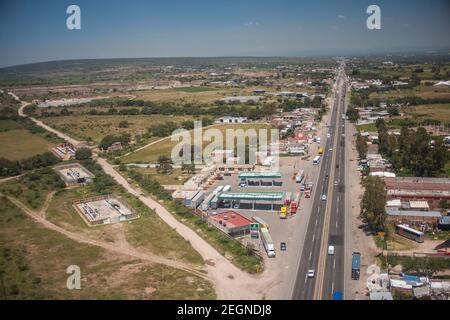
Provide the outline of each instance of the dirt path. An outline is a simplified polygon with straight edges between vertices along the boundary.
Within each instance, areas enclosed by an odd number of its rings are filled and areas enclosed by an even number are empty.
[[[202,257],[205,261],[210,279],[214,283],[218,299],[234,299],[239,300],[260,299],[265,298],[267,293],[275,283],[276,279],[276,273],[266,271],[262,274],[258,275],[251,275],[239,269],[196,233],[188,227],[173,217],[166,208],[150,197],[143,196],[141,190],[130,185],[126,179],[122,176],[104,159],[99,157],[94,151],[93,157],[106,173],[114,178],[116,182],[123,186],[128,192],[137,197],[146,205],[157,213],[160,218],[182,236],[185,240],[189,241],[192,246]],[[145,260],[149,260],[149,255],[120,248],[116,246],[86,238],[63,229],[50,223],[46,220],[39,216],[35,216],[38,221],[70,237],[95,245],[101,246],[117,252],[130,255]],[[61,138],[76,144],[80,142],[75,139],[44,124],[43,122],[30,117],[35,123],[50,132],[54,133]],[[157,262],[182,269],[186,268],[183,264],[173,261],[158,257],[154,257],[153,262]],[[22,110],[29,104],[20,100],[12,93],[9,93],[14,97],[22,104],[18,112],[20,116],[27,117]],[[190,273],[193,270],[187,269]]]
[[[44,219],[48,218],[47,217],[47,210],[51,201],[52,200],[54,195],[55,195],[56,191],[52,191],[47,195],[43,206],[39,212],[40,216]]]
[[[142,260],[154,263],[162,264],[168,266],[188,272],[195,275],[209,280],[205,274],[198,270],[186,264],[161,257],[140,252],[131,248],[124,246],[119,246],[109,243],[92,239],[88,237],[75,233],[69,231],[63,228],[58,226],[47,220],[42,215],[42,208],[40,212],[35,212],[31,210],[18,200],[10,196],[6,196],[10,201],[34,220],[46,228],[57,232],[75,241],[82,243],[100,247],[106,250],[116,253],[133,257]],[[47,200],[49,200],[53,197],[48,197]]]

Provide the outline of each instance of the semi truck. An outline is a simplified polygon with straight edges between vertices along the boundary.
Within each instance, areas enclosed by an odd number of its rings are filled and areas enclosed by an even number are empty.
[[[260,234],[261,236],[261,240],[263,244],[265,250],[269,258],[275,257],[276,256],[275,251],[274,244],[272,239],[267,228],[261,228]]]
[[[358,252],[353,252],[352,255],[352,267],[351,276],[352,280],[359,280],[360,276],[361,255],[359,252]]]
[[[311,183],[306,183],[305,186],[305,198],[310,198],[311,196],[312,191],[313,187],[313,184]]]
[[[289,206],[291,202],[292,193],[290,192],[286,192],[285,196],[284,203],[286,206]]]
[[[213,200],[216,195],[213,193],[212,193],[208,195],[203,202],[201,206],[201,209],[204,211],[206,211],[210,209],[210,204],[212,200]]]

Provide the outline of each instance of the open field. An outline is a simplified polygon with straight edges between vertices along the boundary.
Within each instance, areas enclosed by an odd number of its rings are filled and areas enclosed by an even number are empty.
[[[191,93],[195,93],[212,91],[216,91],[216,89],[209,87],[178,87],[173,89],[175,90],[175,91]]]
[[[140,99],[148,101],[159,102],[184,102],[207,103],[212,103],[228,95],[232,95],[235,91],[234,90],[226,89],[202,91],[196,91],[196,92],[173,89],[166,89],[162,90],[156,90],[136,91],[131,94],[136,95],[138,100]]]
[[[370,94],[369,98],[391,99],[414,96],[420,97],[424,99],[441,98],[450,98],[450,88],[446,87],[440,87],[421,85],[411,89],[401,89],[390,91],[378,93],[375,92]]]
[[[202,279],[182,271],[160,265],[147,263],[109,252],[101,248],[76,242],[54,231],[46,229],[37,224],[5,198],[0,198],[0,210],[2,214],[0,218],[1,237],[0,246],[0,269],[2,276],[2,285],[3,289],[0,293],[1,299],[212,299],[216,297],[211,284]],[[66,268],[70,265],[78,265],[81,270],[81,290],[67,290],[66,285],[67,275]]]
[[[169,137],[155,144],[141,150],[135,153],[133,153],[121,159],[123,163],[153,162],[157,161],[159,156],[164,155],[170,158],[173,147],[177,145],[177,141],[171,141],[171,137]],[[226,142],[226,129],[232,129],[236,130],[241,129],[246,130],[250,129],[254,129],[258,131],[260,129],[267,129],[270,127],[266,124],[259,123],[257,124],[252,123],[248,124],[233,124],[219,125],[214,128],[217,129],[221,132],[224,139],[224,145]],[[208,145],[208,142],[204,142],[203,145],[204,146]],[[267,137],[270,137],[269,133]]]
[[[152,179],[156,181],[162,185],[181,185],[189,179],[193,175],[185,173],[180,169],[174,169],[170,174],[158,173],[156,168],[145,168],[133,167],[132,169],[140,173],[150,175]]]
[[[193,117],[187,116],[174,116],[152,115],[144,115],[100,116],[80,115],[76,117],[70,116],[63,116],[42,118],[45,123],[72,136],[83,140],[92,141],[96,143],[100,142],[102,138],[108,135],[117,135],[126,133],[131,134],[133,140],[138,135],[143,135],[147,133],[148,128],[155,124],[159,124],[169,121],[180,123],[187,120],[193,120]],[[119,128],[119,123],[126,120],[129,124],[129,128]]]
[[[420,120],[431,119],[440,121],[442,123],[447,122],[445,123],[450,123],[450,103],[445,104],[441,104],[421,105],[412,107],[402,108],[401,112],[403,112],[407,115],[409,115],[413,118]]]
[[[68,230],[85,234],[94,238],[123,245],[124,242],[145,252],[197,265],[202,265],[203,261],[200,255],[180,236],[173,230],[168,227],[158,216],[139,201],[132,197],[125,194],[121,194],[124,199],[134,210],[140,214],[139,219],[114,225],[107,225],[93,228],[89,228],[72,206],[73,202],[93,195],[87,186],[81,188],[61,190],[57,192],[49,204],[47,216],[48,220]]]
[[[27,174],[6,183],[0,184],[0,191],[7,195],[13,196],[30,208],[37,209],[42,207],[45,201],[46,196],[53,190],[58,190],[64,187],[64,184],[58,175],[50,168],[43,168]]]
[[[412,250],[418,248],[418,244],[415,242],[406,238],[396,234],[393,227],[388,227],[388,233],[386,237],[386,245],[388,250],[400,251],[403,250]],[[374,236],[375,244],[376,242],[377,247],[381,249],[385,249],[385,244],[383,238],[378,236]]]
[[[27,129],[14,129],[9,131],[0,132],[0,157],[6,158],[10,160],[19,160],[31,157],[35,155],[43,153],[47,151],[49,147],[53,146],[55,144],[38,135],[30,133]]]

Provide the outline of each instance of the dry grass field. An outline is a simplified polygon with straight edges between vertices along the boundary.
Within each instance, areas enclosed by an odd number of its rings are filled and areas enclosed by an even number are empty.
[[[6,158],[10,160],[19,160],[31,157],[49,150],[47,149],[55,144],[38,135],[30,133],[27,129],[14,129],[9,131],[0,132],[0,157]]]
[[[170,157],[173,147],[177,145],[177,141],[171,141],[171,137],[169,137],[155,144],[136,152],[129,155],[121,159],[123,163],[140,163],[153,162],[157,161],[159,156],[164,155]],[[252,123],[248,124],[232,124],[220,125],[213,127],[219,130],[224,138],[224,143],[226,143],[226,129],[233,129],[235,130],[240,129],[246,130],[250,129],[254,129],[258,131],[260,129],[267,129],[270,127],[266,124],[259,124]],[[209,144],[208,142],[203,142],[203,147]],[[270,131],[267,136],[270,137]]]

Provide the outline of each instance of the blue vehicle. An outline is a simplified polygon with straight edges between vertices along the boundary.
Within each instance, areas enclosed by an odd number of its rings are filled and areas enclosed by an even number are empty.
[[[337,292],[337,291],[333,293],[333,300],[343,300],[343,293],[341,292]]]
[[[361,258],[361,254],[358,252],[353,252],[352,255],[352,271],[351,276],[352,280],[359,280],[360,276],[360,270]]]

